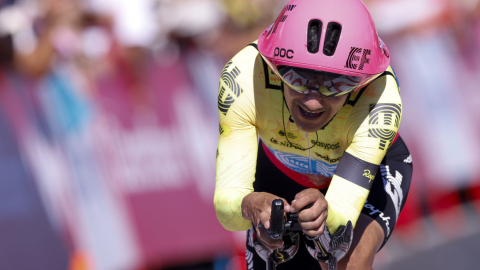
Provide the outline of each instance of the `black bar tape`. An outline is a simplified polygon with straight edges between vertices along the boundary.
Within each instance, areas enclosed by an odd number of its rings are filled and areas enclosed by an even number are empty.
[[[373,183],[374,178],[379,166],[362,160],[352,155],[347,152],[345,152],[342,157],[335,172],[335,175],[339,176],[366,189],[370,190]]]
[[[276,199],[272,201],[270,224],[270,226],[269,232],[273,239],[281,239],[283,235],[284,225],[284,202],[280,199]]]

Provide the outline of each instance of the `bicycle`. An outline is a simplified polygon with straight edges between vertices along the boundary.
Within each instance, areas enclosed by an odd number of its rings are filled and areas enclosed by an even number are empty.
[[[277,265],[288,261],[297,253],[299,246],[299,239],[302,228],[298,220],[298,213],[284,213],[284,202],[280,199],[274,199],[272,203],[270,222],[270,229],[266,230],[273,239],[282,239],[284,243],[284,247],[272,251],[266,248],[256,239],[255,251],[266,261],[266,270],[275,270]],[[349,220],[346,226],[340,226],[334,234],[331,234],[325,225],[324,233],[315,237],[305,235],[307,248],[312,256],[319,261],[326,262],[328,266],[328,270],[337,270],[337,261],[345,255],[349,248],[353,235],[353,227]],[[309,204],[298,212],[300,212],[311,207],[314,204]],[[337,259],[336,254],[343,254]]]

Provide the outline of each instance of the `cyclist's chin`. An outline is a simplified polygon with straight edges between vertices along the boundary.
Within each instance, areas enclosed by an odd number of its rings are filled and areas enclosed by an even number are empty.
[[[305,132],[310,132],[312,133],[317,131],[321,129],[327,122],[327,121],[320,123],[311,123],[310,121],[306,122],[308,121],[302,122],[304,121],[299,122],[295,121],[297,123],[297,127],[301,130]]]
[[[293,110],[293,118],[295,122],[295,123],[299,129],[305,132],[315,132],[319,130],[327,124],[330,119],[329,111],[325,111],[315,115],[311,114],[311,115],[306,114],[299,109],[295,110]]]

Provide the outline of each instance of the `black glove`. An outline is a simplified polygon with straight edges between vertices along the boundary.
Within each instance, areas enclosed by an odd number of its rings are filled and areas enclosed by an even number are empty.
[[[336,268],[337,261],[344,257],[348,251],[351,245],[353,237],[353,227],[351,221],[348,221],[346,226],[340,226],[332,236],[326,225],[322,234],[315,237],[312,237],[305,234],[304,237],[306,247],[312,257],[318,260],[328,264],[328,270],[335,270]]]

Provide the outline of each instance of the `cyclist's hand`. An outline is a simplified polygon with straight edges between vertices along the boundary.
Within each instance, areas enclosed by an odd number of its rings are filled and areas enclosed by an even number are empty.
[[[271,238],[267,230],[270,228],[270,219],[272,203],[273,199],[282,199],[284,202],[284,212],[290,212],[290,206],[285,200],[274,195],[269,193],[261,192],[254,192],[244,197],[242,204],[242,215],[244,219],[251,220],[256,230],[257,237],[264,246],[272,250],[278,249],[283,247],[283,241]]]
[[[310,236],[314,237],[319,235],[324,232],[325,221],[327,217],[328,211],[328,204],[323,194],[317,189],[310,188],[304,190],[296,195],[290,209],[292,213],[301,210],[298,216],[298,221],[302,228],[304,233]],[[313,203],[312,207],[302,210],[304,208],[308,205]]]
[[[337,262],[345,256],[349,249],[352,243],[353,237],[353,227],[351,221],[348,221],[346,225],[341,225],[334,234],[331,234],[326,225],[325,228],[324,233],[316,237],[312,237],[304,235],[304,240],[308,251],[312,257],[320,261],[328,264],[328,270],[337,269]]]

